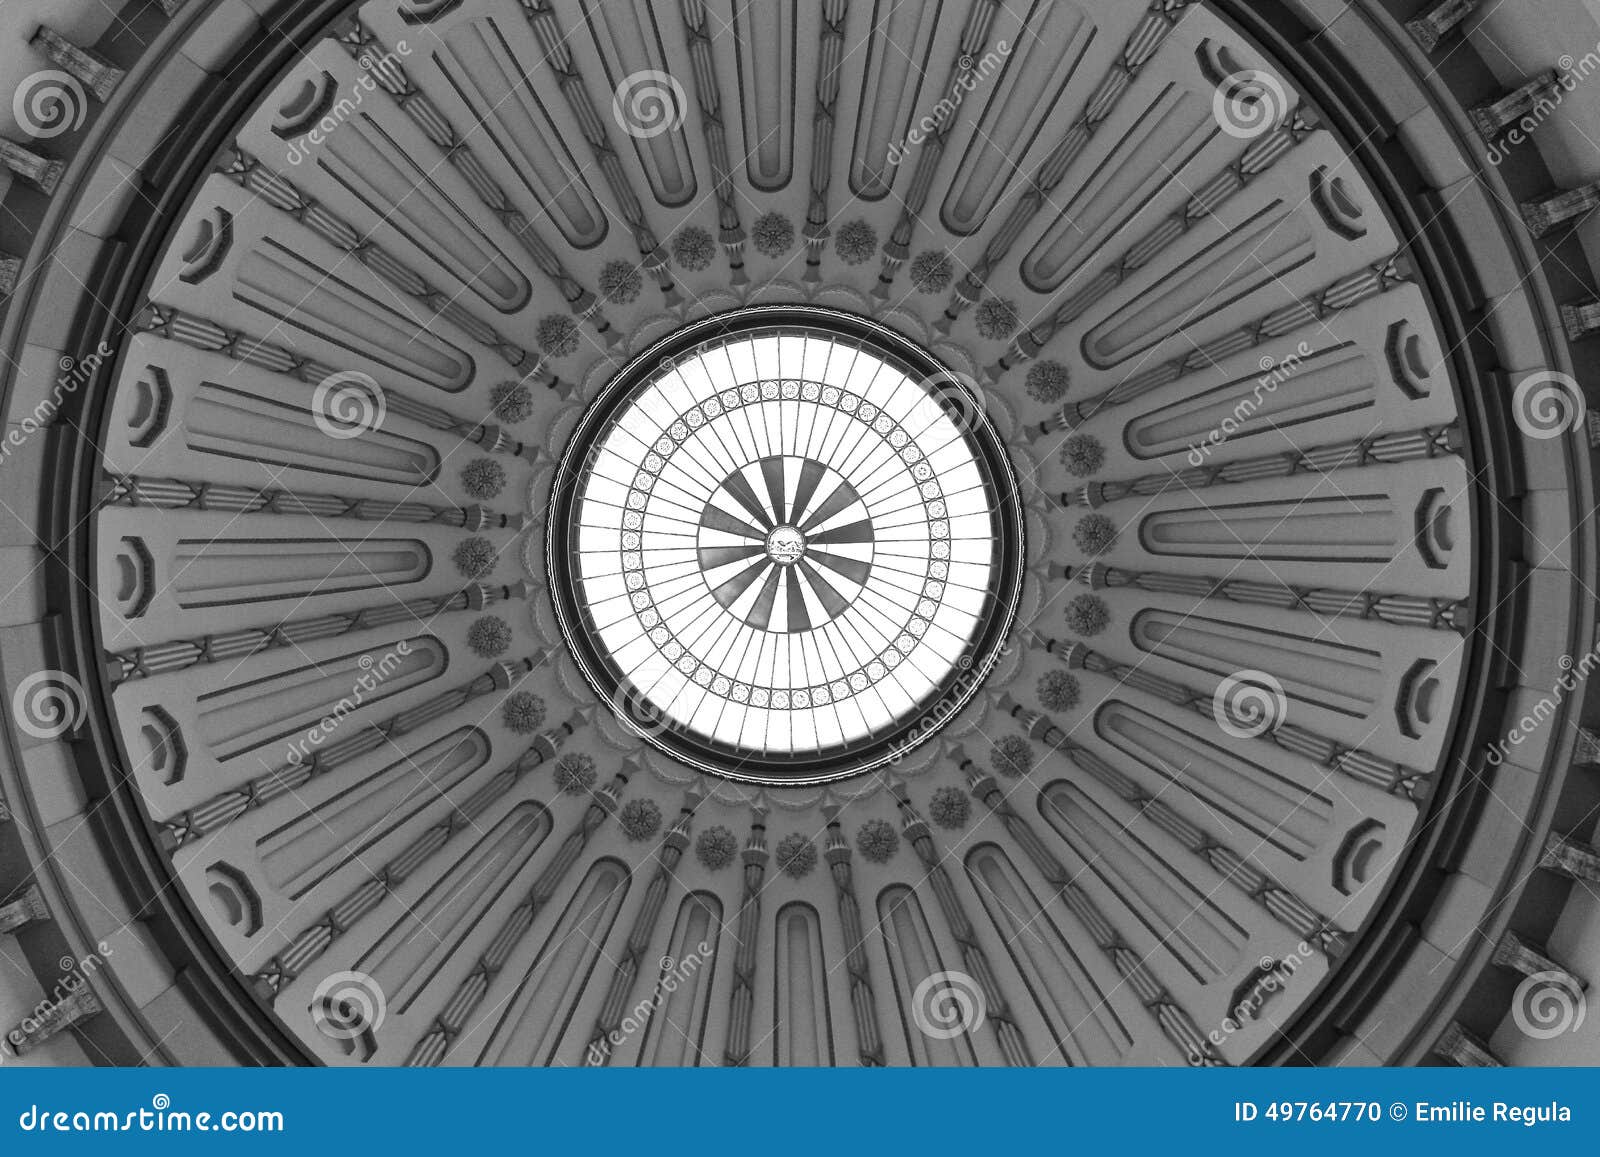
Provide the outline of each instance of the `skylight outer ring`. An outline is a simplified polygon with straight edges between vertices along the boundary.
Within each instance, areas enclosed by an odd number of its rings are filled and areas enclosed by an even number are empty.
[[[1013,624],[1022,583],[1025,529],[1015,475],[1000,440],[984,413],[976,384],[959,378],[933,356],[890,329],[857,315],[817,307],[757,306],[707,318],[672,333],[632,358],[585,411],[562,453],[552,488],[546,530],[546,563],[552,598],[562,633],[579,668],[605,710],[654,747],[688,766],[733,780],[762,785],[806,785],[841,780],[899,761],[906,753],[938,734],[976,695],[999,658]],[[858,737],[800,748],[762,749],[713,737],[666,712],[632,671],[625,671],[603,641],[603,627],[585,597],[579,526],[586,490],[602,447],[641,396],[675,365],[703,348],[794,330],[856,346],[917,382],[958,427],[979,476],[993,535],[988,565],[989,588],[975,611],[959,657],[913,706]],[[948,552],[947,525],[929,534],[930,545]],[[884,655],[859,656],[858,673],[884,661]],[[772,704],[771,695],[790,689],[772,686],[764,710],[789,710]],[[819,687],[804,687],[806,708]],[[942,494],[926,501],[942,509]],[[781,395],[781,381],[768,384]]]

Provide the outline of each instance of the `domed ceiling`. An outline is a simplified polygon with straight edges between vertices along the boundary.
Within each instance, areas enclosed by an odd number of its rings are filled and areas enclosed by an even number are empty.
[[[1434,991],[1503,1011],[1509,987],[1535,971],[1571,980],[1509,899],[1536,866],[1585,879],[1584,843],[1550,841],[1567,755],[1540,747],[1537,791],[1506,788],[1492,746],[1552,662],[1592,644],[1593,612],[1574,571],[1592,549],[1575,513],[1591,487],[1578,386],[1546,282],[1502,274],[1532,243],[1496,216],[1464,229],[1423,186],[1479,149],[1457,127],[1376,133],[1334,45],[1296,35],[1281,5],[1095,1],[377,0],[307,6],[238,50],[236,69],[150,171],[153,194],[85,309],[111,337],[58,473],[63,622],[53,676],[82,706],[75,759],[99,767],[97,842],[118,845],[161,956],[195,970],[186,995],[233,1058],[353,1065],[1182,1065],[1490,1056],[1494,1018],[1465,1025]],[[1365,47],[1364,73],[1419,78],[1449,12]],[[1499,822],[1488,806],[1521,817],[1495,868],[1470,849]],[[1428,957],[1442,920],[1481,930]]]

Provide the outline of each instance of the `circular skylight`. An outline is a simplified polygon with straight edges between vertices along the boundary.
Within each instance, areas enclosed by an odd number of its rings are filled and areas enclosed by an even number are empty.
[[[973,388],[878,327],[823,311],[785,311],[780,317],[753,311],[694,330],[634,361],[586,416],[565,457],[551,521],[553,580],[565,625],[587,645],[578,650],[586,674],[626,720],[652,741],[709,770],[765,782],[836,778],[882,762],[932,734],[965,703],[987,669],[1012,611],[1020,556],[1014,485]]]

